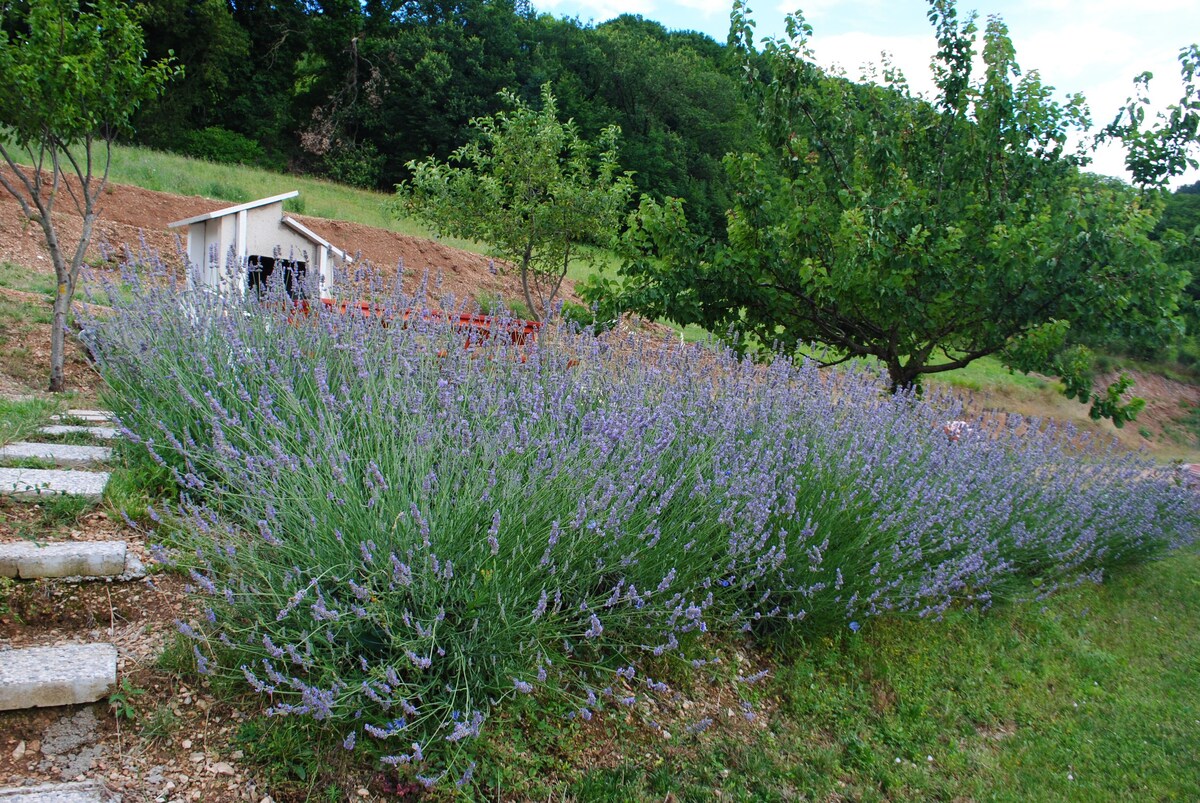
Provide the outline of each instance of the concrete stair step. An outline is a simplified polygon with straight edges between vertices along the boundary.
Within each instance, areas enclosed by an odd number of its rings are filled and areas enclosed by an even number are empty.
[[[0,543],[0,576],[17,579],[58,578],[98,579],[105,578],[129,579],[144,576],[145,570],[140,560],[127,547],[124,541],[76,541],[38,544],[31,542]]]
[[[100,643],[37,647],[0,651],[0,711],[96,702],[108,695],[116,687],[117,649],[113,644]]]
[[[86,435],[101,440],[113,440],[119,435],[116,427],[100,425],[94,426],[68,425],[56,424],[40,427],[39,433],[47,435],[58,435],[77,434]]]
[[[47,443],[15,442],[0,447],[0,460],[34,459],[52,461],[58,466],[71,467],[82,467],[111,460],[113,449],[106,447]]]
[[[33,497],[60,494],[72,495],[94,500],[100,499],[109,478],[108,472],[88,472],[58,469],[28,469],[0,468],[0,495],[15,497]]]
[[[75,419],[98,423],[110,423],[113,419],[113,414],[108,411],[100,410],[78,409],[73,409],[62,415],[53,416],[53,420],[60,421],[66,419]]]
[[[0,803],[121,803],[121,796],[108,791],[104,786],[94,781],[42,784],[34,786],[0,788]]]

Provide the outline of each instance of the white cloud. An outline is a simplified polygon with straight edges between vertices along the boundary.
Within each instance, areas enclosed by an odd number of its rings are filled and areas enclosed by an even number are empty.
[[[625,14],[638,14],[654,20],[659,8],[653,0],[596,0],[583,6],[575,0],[538,0],[535,7],[541,12],[578,17],[585,23],[590,22],[600,23]]]
[[[705,17],[711,19],[723,18],[727,19],[731,8],[732,3],[728,0],[675,0],[680,6],[700,12]]]
[[[827,67],[840,67],[853,80],[860,76],[863,66],[869,64],[880,65],[882,52],[889,53],[893,63],[900,68],[914,91],[928,91],[933,87],[928,64],[936,46],[931,36],[885,36],[856,32],[826,36],[814,36],[811,45],[819,63]]]

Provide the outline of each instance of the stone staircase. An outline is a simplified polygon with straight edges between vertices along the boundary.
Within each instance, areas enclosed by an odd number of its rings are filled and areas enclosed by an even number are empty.
[[[53,784],[44,784],[37,787],[0,789],[0,803],[98,803],[120,803],[121,798],[108,792],[103,786],[94,782],[89,781],[73,783]]]
[[[0,650],[0,711],[79,705],[101,701],[117,688],[118,649],[111,643],[75,642]],[[76,541],[43,543],[27,542],[0,544],[0,576],[18,582],[42,578],[82,582],[130,580],[145,574],[141,563],[124,541]],[[0,495],[32,500],[59,493],[98,501],[109,479],[108,472],[83,470],[111,459],[110,447],[20,442],[0,447],[0,461],[45,461],[56,468],[0,468]],[[0,803],[119,803],[120,799],[96,781],[16,786],[0,789]],[[111,440],[118,434],[107,413],[93,410],[75,410],[68,412],[69,419],[85,421],[85,425],[56,423],[40,430],[47,435],[84,434],[100,440]]]

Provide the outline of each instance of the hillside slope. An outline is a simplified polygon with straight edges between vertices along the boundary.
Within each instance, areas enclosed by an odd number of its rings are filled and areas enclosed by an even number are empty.
[[[441,281],[435,297],[479,298],[481,294],[517,299],[520,285],[513,276],[490,272],[487,257],[425,239],[350,222],[295,214],[291,215],[349,254],[358,254],[386,275],[391,275],[398,264],[404,266],[406,291],[414,291],[426,271],[432,283]],[[160,255],[170,266],[181,267],[180,250],[184,231],[167,229],[167,223],[234,205],[230,202],[195,196],[181,196],[120,184],[110,184],[105,194],[89,260],[101,260],[104,248],[146,247]],[[0,261],[33,268],[37,272],[53,273],[40,229],[25,222],[15,201],[5,193],[0,193]],[[60,222],[67,239],[78,236],[81,222],[66,198],[59,202]],[[565,297],[573,297],[573,282],[564,281]],[[288,191],[287,180],[281,177],[279,192]]]
[[[1129,371],[1136,383],[1134,392],[1149,401],[1138,421],[1120,431],[1106,421],[1094,422],[1087,417],[1087,407],[1061,397],[1048,380],[1035,389],[1005,376],[961,384],[954,377],[971,374],[971,369],[939,376],[939,380],[958,386],[971,415],[1013,414],[1069,422],[1103,440],[1115,438],[1129,449],[1147,448],[1161,460],[1200,460],[1200,387],[1137,371]],[[398,265],[404,265],[404,291],[413,293],[427,273],[432,299],[470,303],[485,296],[519,299],[519,283],[513,275],[490,270],[488,257],[427,239],[358,223],[289,213],[338,247],[369,262],[385,276],[391,276]],[[146,248],[158,253],[168,265],[180,269],[183,232],[166,228],[173,221],[231,206],[232,202],[197,196],[183,196],[121,184],[109,184],[89,259],[99,263],[105,248]],[[16,283],[0,277],[0,298],[29,305],[28,291],[53,287],[52,270],[40,230],[24,221],[14,200],[0,193],[0,262],[31,269],[35,275]],[[40,388],[49,366],[49,321],[27,320],[18,325],[0,319],[0,341],[20,344],[0,359],[0,391],[14,394],[25,388]],[[96,378],[80,354],[67,363],[68,385],[88,398],[94,394]],[[68,236],[77,236],[80,218],[69,214],[69,204],[60,203],[62,227]],[[564,298],[577,300],[571,279],[564,281]],[[643,323],[657,338],[669,333],[665,327]],[[291,187],[283,175],[274,191],[283,192]]]

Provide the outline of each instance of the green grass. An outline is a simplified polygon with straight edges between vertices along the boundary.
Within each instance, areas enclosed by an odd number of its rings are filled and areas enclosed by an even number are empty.
[[[963,368],[939,374],[928,375],[928,381],[933,384],[943,384],[975,391],[1005,387],[1035,392],[1048,390],[1054,393],[1059,392],[1059,382],[1038,376],[1028,375],[1013,371],[1002,364],[998,358],[989,356],[978,359]]]
[[[941,622],[877,620],[860,632],[809,643],[778,644],[774,679],[759,692],[763,700],[778,701],[767,726],[749,739],[716,729],[695,744],[680,736],[650,752],[639,747],[615,767],[585,773],[570,789],[578,801],[661,800],[668,791],[681,800],[710,800],[718,788],[722,799],[979,800],[1030,801],[1089,800],[1200,800],[1200,629],[1200,557],[1188,553],[1132,570],[1100,587],[1087,587],[1052,598],[1043,610],[1037,603],[1002,608],[983,615],[955,612]]]
[[[390,194],[360,189],[313,177],[281,173],[254,167],[220,164],[177,154],[133,146],[114,146],[110,181],[151,190],[182,195],[198,195],[235,204],[299,189],[301,195],[285,202],[285,210],[299,214],[349,221],[420,237],[432,237],[430,230],[413,220],[395,218],[388,207],[392,198]],[[444,237],[442,243],[480,253],[485,249],[477,243]]]
[[[390,196],[308,177],[284,174],[258,168],[236,165],[226,165],[136,146],[114,146],[109,181],[137,186],[145,189],[182,195],[199,195],[236,204],[297,189],[301,196],[286,203],[289,210],[297,213],[360,222],[368,225],[398,230],[396,223],[384,206]]]
[[[148,514],[147,508],[157,499],[173,499],[178,492],[168,470],[154,463],[146,453],[144,448],[119,440],[114,443],[114,467],[104,491],[104,502],[113,510],[126,515],[135,520],[145,520]]]
[[[45,399],[12,400],[0,398],[0,444],[23,440],[35,434],[40,426],[48,422],[51,416],[58,412],[60,406],[57,401]]]
[[[54,273],[34,272],[10,262],[0,262],[0,287],[20,291],[45,295],[48,303],[53,301],[55,286]]]
[[[0,337],[15,333],[23,332],[31,324],[49,324],[52,319],[52,306],[54,287],[54,274],[38,273],[9,262],[0,262],[0,288],[44,296],[45,304],[33,303],[29,300],[16,298],[0,294]],[[12,348],[20,348],[15,344],[11,344]]]

